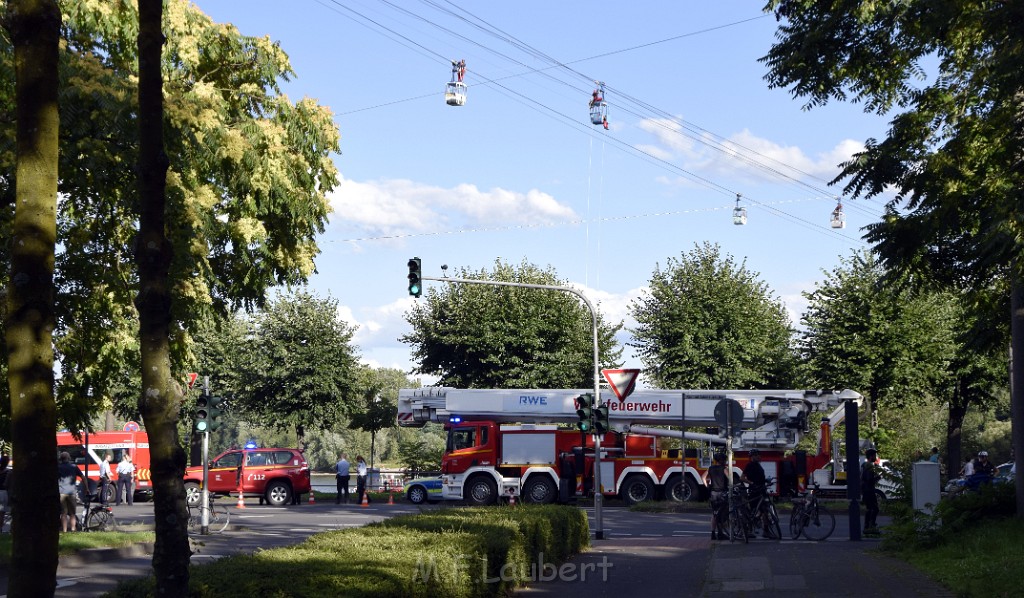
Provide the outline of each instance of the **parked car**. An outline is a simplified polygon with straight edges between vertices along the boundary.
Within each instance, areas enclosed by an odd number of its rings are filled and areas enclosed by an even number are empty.
[[[407,499],[414,504],[421,504],[429,501],[432,502],[442,500],[442,487],[441,476],[432,477],[416,478],[405,483],[404,490]]]
[[[208,488],[211,493],[219,495],[236,495],[240,490],[245,497],[260,497],[273,506],[283,506],[298,500],[311,489],[311,475],[309,466],[300,450],[288,448],[259,448],[255,449],[231,449],[222,453],[212,460],[209,465]],[[187,467],[184,479],[187,503],[191,506],[199,505],[200,501],[203,470],[202,466]]]
[[[962,477],[949,480],[944,489],[948,494],[957,494],[969,489],[976,490],[978,486],[989,481],[993,484],[1010,483],[1014,482],[1014,476],[1010,473],[1014,463],[1011,461],[998,466],[998,475],[990,477],[976,474],[968,477]]]

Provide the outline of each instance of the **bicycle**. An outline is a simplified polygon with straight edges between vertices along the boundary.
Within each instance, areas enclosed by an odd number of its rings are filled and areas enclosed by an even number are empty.
[[[230,510],[222,505],[212,505],[212,499],[208,499],[207,503],[207,507],[209,511],[208,528],[210,533],[221,533],[228,527],[230,519]],[[188,506],[189,513],[188,528],[190,533],[200,532],[202,524],[202,510],[201,505]]]
[[[790,532],[792,539],[796,539],[802,534],[810,541],[822,541],[826,539],[833,533],[836,524],[834,515],[823,505],[819,503],[817,493],[820,484],[814,483],[812,489],[793,500],[794,505],[790,520]]]
[[[766,488],[757,496],[748,496],[743,485],[734,486],[734,502],[739,502],[742,508],[738,511],[745,535],[749,537],[756,536],[757,530],[764,529],[763,538],[781,540],[782,536],[780,519],[772,497],[767,490],[775,478],[766,478]]]
[[[716,530],[718,537],[724,540],[749,542],[750,532],[748,524],[749,516],[743,489],[740,485],[734,485],[732,491],[731,505],[728,498],[721,498],[711,505],[715,512]]]
[[[94,494],[88,497],[84,503],[80,502],[78,503],[81,507],[81,512],[77,518],[78,531],[117,531],[117,521],[110,506],[97,502],[99,496]]]

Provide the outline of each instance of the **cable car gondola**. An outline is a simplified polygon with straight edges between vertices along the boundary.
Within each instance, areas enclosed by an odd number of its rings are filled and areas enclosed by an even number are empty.
[[[452,60],[452,77],[451,81],[447,83],[445,91],[445,100],[447,105],[452,106],[464,106],[466,102],[467,87],[463,82],[466,66],[465,60],[456,61]]]
[[[836,229],[843,229],[846,225],[846,220],[841,203],[837,198],[837,205],[831,216],[831,228]]]
[[[737,194],[736,201],[736,206],[733,211],[733,225],[745,225],[747,222],[747,212],[745,207],[740,206],[741,194]]]
[[[598,88],[594,89],[589,105],[590,111],[590,118],[593,125],[602,125],[607,131],[609,127],[607,117],[608,108],[605,99],[604,86],[603,82],[597,81]]]

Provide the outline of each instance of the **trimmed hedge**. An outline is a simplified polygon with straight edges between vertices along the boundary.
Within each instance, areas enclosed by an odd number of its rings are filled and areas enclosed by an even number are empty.
[[[190,569],[190,597],[249,598],[254,595],[277,598],[333,595],[377,597],[483,597],[507,595],[515,587],[544,574],[537,569],[555,567],[590,545],[586,513],[574,507],[525,505],[514,507],[459,508],[393,518],[361,527],[315,534],[298,545],[259,551],[250,555],[235,555]],[[153,597],[155,584],[151,578],[123,582],[111,595],[117,597]]]

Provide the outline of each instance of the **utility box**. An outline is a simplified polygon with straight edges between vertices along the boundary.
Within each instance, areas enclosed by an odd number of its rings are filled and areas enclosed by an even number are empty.
[[[940,465],[936,463],[923,461],[912,463],[912,503],[915,510],[931,514],[935,506],[939,503],[941,487],[940,478]]]

